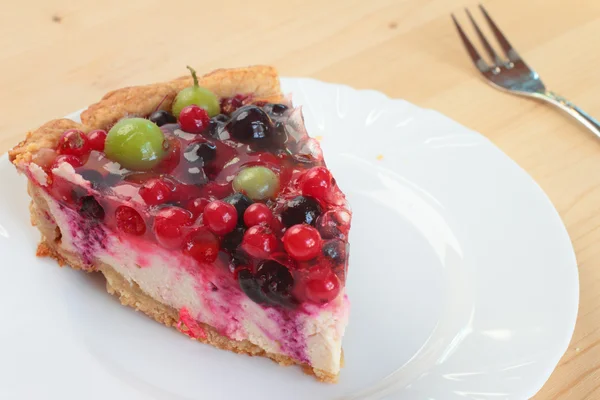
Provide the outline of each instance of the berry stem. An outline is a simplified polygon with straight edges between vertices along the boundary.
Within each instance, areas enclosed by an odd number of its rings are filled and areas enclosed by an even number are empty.
[[[199,86],[199,84],[196,71],[191,67],[190,66],[186,66],[189,71],[191,72],[192,78],[193,78],[194,86],[197,87]]]

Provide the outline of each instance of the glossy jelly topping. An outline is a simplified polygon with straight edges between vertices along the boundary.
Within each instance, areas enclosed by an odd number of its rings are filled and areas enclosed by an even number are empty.
[[[199,87],[194,73],[194,85],[181,91],[175,99],[172,112],[161,110],[147,116],[122,119],[107,132],[98,130],[87,133],[71,129],[62,135],[56,149],[40,152],[35,160],[49,175],[47,190],[63,204],[78,211],[84,218],[100,222],[120,236],[136,240],[152,241],[166,249],[184,254],[197,261],[197,268],[220,268],[250,299],[265,306],[293,308],[304,302],[323,304],[336,298],[344,284],[348,261],[348,236],[351,215],[344,197],[324,163],[318,143],[307,136],[300,110],[285,104],[254,102],[251,95],[237,95],[233,98],[219,99],[206,89]],[[67,177],[80,174],[89,185]]]

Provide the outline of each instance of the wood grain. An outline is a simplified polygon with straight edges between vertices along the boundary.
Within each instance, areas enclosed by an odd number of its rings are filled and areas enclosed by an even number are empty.
[[[560,113],[540,103],[507,95],[491,89],[478,78],[460,43],[448,15],[457,11],[464,22],[463,6],[476,6],[474,2],[459,0],[297,0],[283,1],[255,0],[246,5],[230,0],[206,2],[201,0],[118,0],[40,0],[6,2],[0,15],[0,108],[5,116],[0,119],[0,153],[17,143],[27,130],[93,102],[110,89],[167,79],[184,73],[183,66],[190,63],[203,72],[218,67],[264,63],[276,65],[284,76],[305,76],[379,90],[441,112],[487,136],[534,177],[550,197],[565,222],[577,253],[581,282],[581,303],[576,331],[567,353],[536,399],[600,399],[600,172],[600,141]],[[600,1],[582,0],[568,4],[565,0],[491,0],[484,3],[529,63],[535,67],[548,85],[594,115],[600,116],[600,51]]]

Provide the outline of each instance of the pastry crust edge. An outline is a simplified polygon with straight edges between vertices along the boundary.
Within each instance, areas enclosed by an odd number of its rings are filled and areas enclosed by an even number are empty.
[[[38,151],[44,148],[55,149],[62,132],[71,129],[77,129],[87,132],[96,129],[108,130],[119,120],[125,117],[139,116],[145,117],[157,110],[170,110],[176,95],[180,90],[193,84],[191,76],[183,76],[170,81],[140,86],[126,87],[109,92],[102,97],[100,101],[91,105],[81,113],[81,123],[66,118],[54,119],[27,133],[25,139],[8,152],[10,161],[18,167],[31,162]],[[233,97],[237,94],[251,94],[253,101],[278,102],[283,99],[277,70],[271,66],[256,65],[247,67],[227,69],[218,69],[199,77],[199,85],[207,88],[221,98]]]

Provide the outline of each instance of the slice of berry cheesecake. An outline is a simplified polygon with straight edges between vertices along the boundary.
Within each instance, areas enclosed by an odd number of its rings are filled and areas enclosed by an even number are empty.
[[[341,345],[350,306],[344,289],[348,262],[348,237],[351,215],[345,198],[325,164],[318,142],[306,135],[301,109],[292,107],[291,100],[281,95],[277,73],[272,67],[255,67],[215,71],[198,79],[195,73],[169,82],[114,90],[81,114],[81,123],[66,119],[53,120],[33,131],[8,154],[19,171],[27,175],[32,223],[43,233],[37,255],[49,256],[76,269],[101,272],[106,278],[108,292],[119,297],[122,302],[201,342],[239,353],[266,356],[282,364],[298,364],[322,381],[336,382],[342,361]]]

